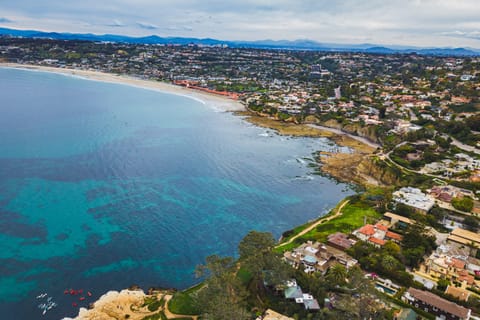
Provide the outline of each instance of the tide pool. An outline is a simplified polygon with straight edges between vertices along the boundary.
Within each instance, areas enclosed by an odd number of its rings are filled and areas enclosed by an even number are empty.
[[[0,68],[0,314],[6,319],[36,319],[42,315],[35,297],[45,291],[60,305],[42,318],[53,319],[76,315],[80,306],[86,306],[109,290],[117,290],[136,284],[146,289],[151,286],[185,288],[196,283],[192,270],[210,254],[235,255],[238,243],[249,230],[270,231],[278,238],[282,232],[324,214],[345,196],[354,193],[348,186],[314,174],[308,164],[312,153],[319,150],[331,151],[339,148],[326,139],[282,137],[269,130],[256,127],[229,113],[220,113],[192,99],[121,85],[90,81],[56,74]],[[93,295],[81,302],[63,292],[71,288],[91,291]]]

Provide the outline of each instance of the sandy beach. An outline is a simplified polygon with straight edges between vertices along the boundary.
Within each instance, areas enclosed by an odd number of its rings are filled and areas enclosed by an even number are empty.
[[[163,82],[159,82],[151,80],[145,80],[123,75],[116,75],[97,71],[62,68],[43,66],[22,64],[10,63],[0,63],[0,67],[12,68],[30,70],[49,72],[78,77],[90,80],[112,83],[122,84],[151,90],[188,97],[196,100],[217,111],[240,111],[245,110],[243,104],[238,101],[221,96],[207,93]]]

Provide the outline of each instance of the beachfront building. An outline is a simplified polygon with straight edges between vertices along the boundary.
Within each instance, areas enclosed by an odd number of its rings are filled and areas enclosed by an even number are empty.
[[[403,300],[409,304],[415,307],[433,315],[440,319],[453,320],[469,320],[471,316],[471,310],[458,305],[440,297],[430,292],[416,289],[414,288],[409,288],[403,297]]]
[[[432,196],[424,194],[420,189],[412,187],[404,187],[393,193],[393,200],[397,203],[401,203],[410,207],[414,209],[418,212],[426,214],[435,204],[434,198]]]

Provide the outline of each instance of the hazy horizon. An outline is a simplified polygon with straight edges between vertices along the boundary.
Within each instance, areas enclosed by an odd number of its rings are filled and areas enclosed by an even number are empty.
[[[206,2],[195,0],[174,1],[170,0],[139,0],[134,3],[124,0],[111,0],[100,3],[89,0],[78,2],[68,2],[57,0],[36,1],[32,0],[20,0],[13,2],[0,3],[0,27],[25,30],[39,30],[49,32],[89,33],[98,34],[117,34],[129,36],[144,36],[210,38],[233,41],[278,40],[291,40],[307,39],[324,43],[353,44],[370,44],[427,47],[467,47],[480,48],[480,7],[475,0],[448,1],[444,0],[372,1],[347,0],[343,1],[310,0],[294,1],[282,0],[278,1],[264,0],[231,1],[227,3],[217,0]]]

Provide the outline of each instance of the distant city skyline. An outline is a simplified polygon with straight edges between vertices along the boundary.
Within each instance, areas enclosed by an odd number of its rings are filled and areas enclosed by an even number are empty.
[[[342,1],[314,0],[247,0],[243,1],[157,0],[113,0],[97,1],[89,0],[79,1],[57,0],[19,0],[0,2],[0,27],[47,31],[102,34],[106,33],[136,36],[150,35],[207,38],[213,38],[225,40],[285,40],[308,39],[328,43],[344,43],[355,44],[368,43],[386,45],[453,47],[467,47],[480,48],[480,6],[476,0],[407,0],[403,1],[383,0],[346,0]]]

